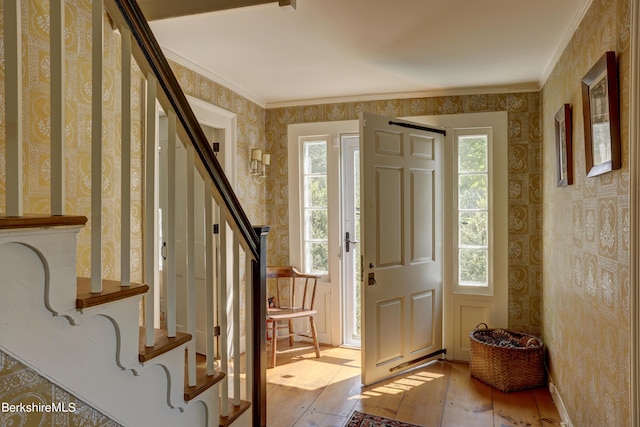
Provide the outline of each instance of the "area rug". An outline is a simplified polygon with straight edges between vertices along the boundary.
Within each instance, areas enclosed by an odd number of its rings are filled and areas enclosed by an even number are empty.
[[[384,417],[372,415],[367,414],[356,411],[355,410],[347,424],[346,423],[345,427],[423,427],[415,424],[406,423],[401,421],[389,419]]]

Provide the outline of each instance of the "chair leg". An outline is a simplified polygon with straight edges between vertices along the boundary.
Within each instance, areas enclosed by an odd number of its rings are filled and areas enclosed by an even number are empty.
[[[277,336],[277,321],[273,320],[275,321],[272,321],[272,336],[271,357],[271,363],[273,368],[277,367],[276,366],[276,358]]]
[[[293,319],[289,319],[288,323],[289,331],[289,344],[292,349],[293,346],[294,337],[293,328]]]
[[[309,317],[312,336],[313,341],[316,355],[317,358],[320,358],[320,352],[316,329],[314,320],[313,315]]]

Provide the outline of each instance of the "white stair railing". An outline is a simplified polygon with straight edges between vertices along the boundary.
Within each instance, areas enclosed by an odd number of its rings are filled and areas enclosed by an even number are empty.
[[[154,328],[159,327],[160,316],[158,298],[161,289],[157,279],[160,251],[157,238],[159,231],[157,190],[162,187],[168,202],[162,225],[162,235],[166,245],[162,252],[166,307],[166,327],[170,338],[180,330],[177,300],[186,299],[186,331],[194,337],[187,349],[187,376],[189,385],[196,385],[196,352],[201,346],[209,376],[218,368],[227,375],[220,386],[221,416],[229,415],[228,401],[239,407],[242,399],[254,401],[253,425],[264,425],[264,384],[254,383],[254,375],[264,379],[264,357],[253,357],[264,349],[264,339],[253,337],[254,333],[263,334],[264,311],[259,300],[264,299],[265,265],[264,260],[265,228],[257,235],[243,211],[190,109],[155,41],[141,40],[151,34],[134,2],[114,0],[92,0],[92,105],[90,150],[91,154],[91,211],[89,224],[91,236],[91,292],[101,293],[104,267],[102,258],[103,232],[103,180],[104,114],[103,110],[105,10],[120,33],[120,63],[121,99],[121,211],[111,213],[120,215],[120,277],[123,287],[131,284],[131,211],[132,89],[137,83],[132,76],[133,66],[139,67],[146,82],[144,126],[145,131],[144,172],[144,211],[142,220],[144,233],[143,278],[150,289],[146,297],[144,322],[146,326],[145,345],[154,346]],[[21,9],[26,4],[18,0],[3,0],[4,13],[5,159],[6,170],[5,215],[18,217],[23,215],[23,177],[26,165],[23,156]],[[64,0],[50,0],[51,124],[51,215],[65,215],[65,180],[69,175],[65,169],[65,79]],[[158,164],[157,105],[167,114],[169,155],[165,164]],[[178,237],[185,237],[187,275],[180,276],[177,265]],[[196,284],[196,269],[203,268],[204,293],[199,296]],[[186,182],[186,205],[178,205],[179,180]],[[183,168],[174,154],[182,147],[188,152]],[[186,236],[178,236],[178,220],[183,215],[186,222]],[[204,230],[203,245],[196,247],[197,230]],[[166,176],[167,186],[159,185],[159,167]],[[204,192],[196,192],[196,181],[204,183]],[[148,45],[161,60],[149,58]],[[247,376],[244,389],[241,380],[243,373]],[[201,217],[204,224],[196,224],[196,219]],[[198,339],[205,339],[204,345],[199,346]]]

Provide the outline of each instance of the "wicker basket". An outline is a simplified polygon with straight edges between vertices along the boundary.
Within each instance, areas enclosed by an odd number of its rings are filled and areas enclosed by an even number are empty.
[[[472,376],[506,393],[545,385],[544,352],[543,342],[538,338],[533,336],[503,329],[489,329],[486,324],[481,323],[469,334],[470,340],[470,372]]]

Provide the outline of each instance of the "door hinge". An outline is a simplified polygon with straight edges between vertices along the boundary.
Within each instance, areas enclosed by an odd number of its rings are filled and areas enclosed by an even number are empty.
[[[220,143],[218,142],[213,142],[212,144],[212,148],[214,153],[219,153],[220,149]]]
[[[213,224],[213,234],[219,234],[219,224]]]
[[[221,330],[220,326],[215,326],[214,329],[214,336],[220,336],[221,334]]]

